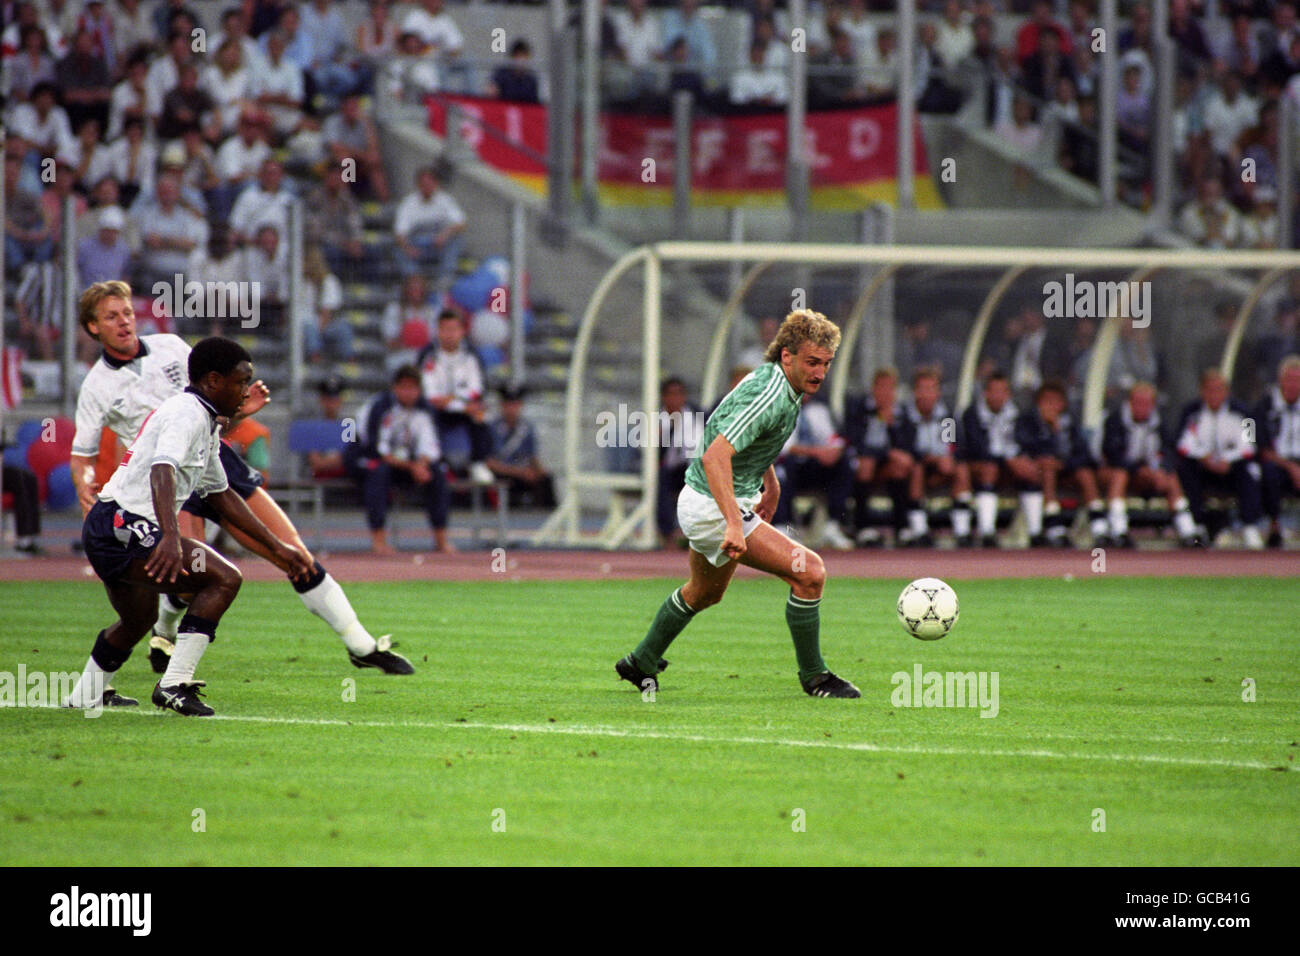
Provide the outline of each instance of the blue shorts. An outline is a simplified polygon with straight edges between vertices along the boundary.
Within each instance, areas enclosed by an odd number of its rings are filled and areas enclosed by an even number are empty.
[[[246,501],[265,481],[264,476],[246,463],[230,445],[222,440],[219,451],[220,461],[227,478],[230,487]],[[212,522],[219,522],[221,516],[208,502],[196,494],[187,499],[181,510]]]
[[[92,507],[83,524],[82,539],[86,556],[98,576],[107,584],[115,583],[137,558],[148,558],[162,537],[160,528],[149,519],[121,508],[115,501],[100,500]]]

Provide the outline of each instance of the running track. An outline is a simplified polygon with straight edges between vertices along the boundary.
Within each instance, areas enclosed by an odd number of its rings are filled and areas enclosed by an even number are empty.
[[[589,580],[659,577],[683,578],[686,571],[686,553],[669,551],[648,552],[560,550],[533,550],[518,548],[499,554],[484,549],[449,555],[408,553],[382,557],[351,553],[321,556],[331,573],[340,581]],[[1094,574],[1092,552],[1080,550],[926,551],[883,550],[821,553],[831,577],[905,578],[932,576],[954,580],[982,578],[1083,577]],[[1127,551],[1107,549],[1105,573],[1125,576],[1300,577],[1300,551]],[[0,581],[75,580],[94,577],[88,564],[81,558],[60,556],[0,561]],[[279,581],[281,574],[267,563],[248,556],[235,560],[249,581]],[[741,568],[741,575],[757,573]]]

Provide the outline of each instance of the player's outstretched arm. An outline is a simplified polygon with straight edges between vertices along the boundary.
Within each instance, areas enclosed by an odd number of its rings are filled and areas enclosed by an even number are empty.
[[[248,394],[239,410],[230,420],[228,428],[233,428],[245,419],[255,414],[267,405],[270,400],[269,388],[259,379],[251,384]]]
[[[290,565],[289,578],[295,581],[309,576],[313,569],[312,563],[302,551],[276,537],[249,508],[237,492],[227,488],[221,492],[207,496],[205,500],[214,507],[223,519],[267,548]]]

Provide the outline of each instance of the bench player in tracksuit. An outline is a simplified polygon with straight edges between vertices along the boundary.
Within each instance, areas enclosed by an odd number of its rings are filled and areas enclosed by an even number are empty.
[[[239,493],[229,486],[220,458],[220,430],[245,402],[253,379],[250,356],[240,345],[225,338],[203,339],[187,356],[187,375],[193,383],[151,410],[115,473],[98,494],[82,528],[86,556],[104,585],[118,620],[99,632],[82,674],[63,705],[82,709],[136,704],[106,686],[158,617],[158,594],[188,594],[188,609],[179,624],[174,650],[151,696],[155,705],[188,716],[211,716],[215,711],[200,699],[203,682],[194,680],[195,669],[241,585],[241,572],[203,542],[180,534],[179,509],[195,494],[283,563],[292,581],[304,580],[313,573],[307,553],[276,537],[250,510]]]
[[[372,539],[372,554],[392,554],[385,528],[390,505],[390,491],[394,484],[414,487],[425,510],[433,533],[435,550],[444,553],[454,552],[447,533],[450,493],[443,467],[441,448],[432,410],[422,399],[420,373],[413,364],[397,368],[390,389],[371,398],[358,413],[358,440],[346,451],[345,462],[361,489]]]
[[[1256,453],[1254,429],[1246,423],[1251,415],[1244,407],[1230,399],[1227,379],[1217,368],[1209,368],[1200,375],[1200,400],[1192,403],[1185,410],[1179,426],[1177,444],[1179,478],[1197,524],[1204,528],[1206,516],[1204,508],[1206,490],[1236,495],[1242,526],[1243,541],[1248,549],[1263,549],[1264,541],[1259,525],[1263,516],[1261,496],[1261,473]]]
[[[828,516],[817,546],[850,551],[854,544],[844,533],[843,528],[853,477],[848,444],[839,431],[830,408],[825,402],[811,398],[804,402],[795,428],[783,448],[774,466],[783,492],[772,521],[775,526],[787,526],[793,518],[793,499],[803,494],[825,492]]]
[[[1104,504],[1099,495],[1095,464],[1078,423],[1069,412],[1065,388],[1059,381],[1049,380],[1036,389],[1033,406],[1018,417],[1015,433],[1022,454],[1032,459],[1039,469],[1040,489],[1022,492],[1022,503],[1029,526],[1031,546],[1051,545],[1064,548],[1069,545],[1065,520],[1059,501],[1059,490],[1064,485],[1073,486],[1087,505],[1090,529],[1094,539],[1104,537],[1107,529]],[[1035,528],[1035,509],[1042,524]]]
[[[1300,496],[1300,356],[1292,355],[1285,358],[1279,366],[1277,382],[1261,400],[1256,410],[1257,440],[1262,466],[1264,511],[1272,522],[1267,544],[1271,547],[1281,547],[1282,541],[1279,520],[1283,496]]]
[[[864,396],[848,402],[846,409],[846,436],[856,455],[853,474],[857,522],[856,532],[858,543],[867,547],[881,544],[879,532],[866,524],[869,497],[872,490],[882,485],[892,504],[895,544],[904,545],[913,543],[908,535],[909,487],[915,462],[914,451],[915,433],[897,398],[897,371],[884,366],[873,374],[870,397]]]
[[[190,349],[178,336],[163,334],[137,336],[129,284],[117,280],[95,283],[82,292],[77,315],[82,328],[103,345],[103,352],[86,377],[79,391],[71,466],[83,512],[91,510],[98,490],[92,474],[103,428],[107,427],[125,444],[134,440],[149,414],[171,396],[182,392],[189,382],[186,364]],[[291,584],[308,610],[327,622],[343,642],[355,667],[374,667],[389,673],[414,673],[408,660],[390,651],[388,636],[375,640],[360,622],[342,588],[313,557],[312,574]],[[222,441],[219,454],[229,482],[272,533],[311,556],[292,523],[261,486],[264,479]],[[227,523],[209,504],[198,498],[185,502],[186,532],[201,539],[201,519],[218,521],[243,544],[287,573],[288,565],[253,538]],[[150,661],[157,673],[165,670],[171,642],[185,607],[178,593],[164,598],[151,646]],[[241,416],[262,408],[270,394],[256,382]]]
[[[1193,547],[1199,544],[1194,521],[1177,475],[1168,469],[1161,417],[1156,406],[1157,391],[1152,383],[1138,382],[1131,386],[1125,400],[1106,417],[1103,427],[1099,478],[1108,500],[1108,536],[1111,543],[1126,548],[1134,546],[1128,530],[1127,496],[1129,492],[1162,494],[1166,498],[1175,531],[1183,547]]]
[[[1015,428],[1018,412],[1012,401],[1009,381],[1005,373],[995,370],[987,376],[980,396],[962,414],[958,450],[960,465],[969,470],[977,529],[982,547],[996,548],[997,488],[1000,483],[1010,483],[1021,491],[1023,504],[1025,495],[1037,491],[1036,501],[1041,506],[1041,473],[1037,463],[1022,453],[1015,440]],[[1038,509],[1037,515],[1040,531],[1042,513]]]
[[[946,485],[950,487],[953,501],[951,518],[954,540],[960,545],[969,545],[971,528],[971,497],[969,469],[959,465],[956,456],[956,426],[941,398],[941,380],[938,368],[922,367],[913,373],[911,400],[904,405],[904,414],[912,432],[914,464],[909,482],[908,538],[911,544],[928,547],[933,544],[925,502],[927,494]]]

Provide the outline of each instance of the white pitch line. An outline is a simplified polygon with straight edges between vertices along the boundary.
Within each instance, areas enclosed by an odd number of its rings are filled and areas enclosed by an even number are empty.
[[[1033,758],[1067,760],[1092,760],[1253,769],[1272,769],[1273,765],[1256,761],[1237,761],[1208,758],[1190,758],[1148,754],[1070,753],[1046,750],[1014,750],[882,745],[863,742],[720,736],[673,733],[636,728],[629,730],[606,727],[456,722],[439,723],[422,722],[349,721],[337,719],[277,717],[250,715],[217,715],[208,720],[313,726],[345,726],[384,729],[483,730],[520,733],[553,734],[575,736],[665,740],[732,745],[754,745],[854,751],[905,755]],[[128,709],[116,711],[154,717],[169,716],[162,712],[136,711]]]
[[[1024,731],[1001,730],[997,727],[981,727],[981,735],[996,736],[1031,736],[1038,739],[1091,741],[1103,736],[1109,740],[1125,740],[1140,743],[1162,743],[1169,742],[1205,745],[1232,745],[1240,742],[1228,737],[1195,737],[1188,734],[1174,735],[1132,734],[1109,731],[1097,731],[1089,733]],[[245,719],[268,723],[316,723],[327,726],[331,725],[350,726],[357,722],[334,719],[325,719],[225,716],[217,719]],[[0,711],[8,709],[40,709],[63,710],[67,709],[55,704],[24,706],[0,703]],[[168,716],[164,711],[157,711],[124,709],[119,712],[139,716]],[[397,723],[391,726],[441,727],[441,724]],[[925,730],[907,731],[888,729],[888,733],[913,732],[917,735],[942,732]],[[551,729],[537,726],[538,730]],[[390,726],[386,723],[375,726]]]

